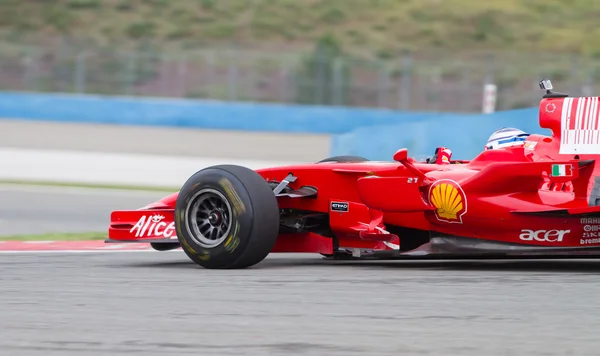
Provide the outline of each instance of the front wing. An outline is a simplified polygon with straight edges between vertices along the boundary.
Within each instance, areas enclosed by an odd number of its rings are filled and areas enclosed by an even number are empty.
[[[109,228],[107,242],[177,242],[177,236],[174,223],[174,211],[171,209],[152,209],[150,210],[116,211],[111,214],[111,222]]]
[[[170,209],[141,209],[129,211],[114,211],[111,215],[111,222],[109,228],[107,243],[122,243],[126,242],[141,243],[178,243],[174,220],[174,211]],[[280,234],[272,251],[276,253],[319,253],[327,255],[332,254],[334,249],[333,242],[331,238],[308,232],[309,233]],[[384,241],[340,239],[340,248],[350,247],[355,249],[366,250],[393,251],[397,245]]]

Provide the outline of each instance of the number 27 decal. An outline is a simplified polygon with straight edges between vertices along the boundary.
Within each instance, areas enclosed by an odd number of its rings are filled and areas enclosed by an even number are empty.
[[[408,183],[417,183],[419,178],[408,178]]]

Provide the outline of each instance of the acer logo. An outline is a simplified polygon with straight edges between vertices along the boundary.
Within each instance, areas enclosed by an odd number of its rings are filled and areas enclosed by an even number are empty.
[[[540,230],[536,231],[524,229],[521,230],[520,239],[526,241],[551,242],[561,242],[566,234],[570,232],[570,230]]]

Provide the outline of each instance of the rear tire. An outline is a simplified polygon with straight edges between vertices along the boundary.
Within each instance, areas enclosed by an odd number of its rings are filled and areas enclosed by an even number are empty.
[[[237,269],[246,268],[261,262],[271,251],[276,241],[279,231],[279,210],[277,200],[267,182],[257,173],[249,168],[232,165],[218,165],[201,170],[190,177],[180,190],[175,209],[175,223],[178,239],[187,256],[198,265],[210,269]]]
[[[344,163],[361,162],[370,161],[366,158],[358,156],[344,155],[342,156],[335,156],[324,159],[316,163],[336,162],[339,163]]]

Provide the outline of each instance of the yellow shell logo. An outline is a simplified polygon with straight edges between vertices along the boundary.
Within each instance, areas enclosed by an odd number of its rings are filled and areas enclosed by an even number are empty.
[[[430,202],[436,209],[434,212],[437,219],[444,222],[455,223],[462,223],[462,217],[467,211],[467,201],[464,192],[458,183],[451,180],[439,180],[432,185],[430,189],[429,198]]]

